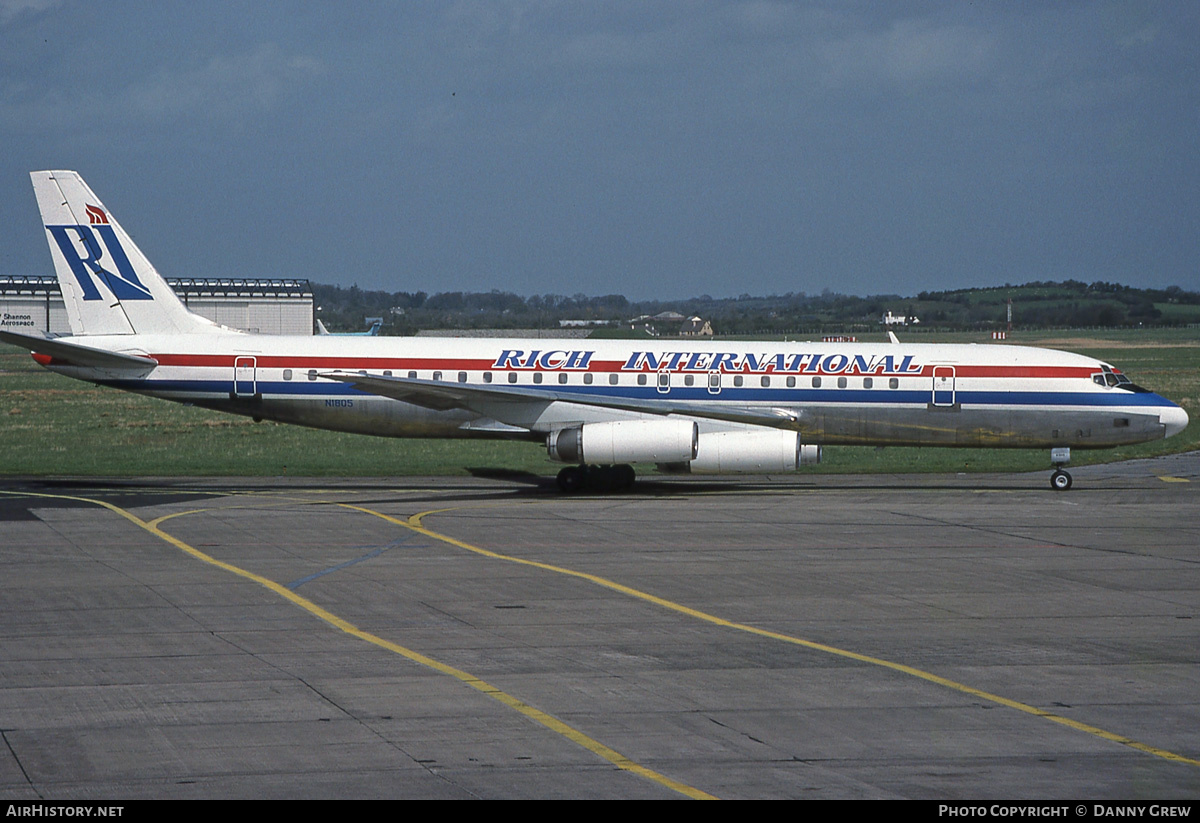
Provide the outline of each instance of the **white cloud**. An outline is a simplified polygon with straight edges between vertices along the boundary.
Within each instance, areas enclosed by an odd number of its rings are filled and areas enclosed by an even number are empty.
[[[125,90],[124,97],[132,111],[154,118],[186,118],[194,116],[210,118],[214,115],[267,111],[290,91],[323,72],[322,65],[316,60],[301,56],[284,56],[274,44],[265,44],[249,54],[211,56],[203,65],[182,69],[164,69],[152,77],[134,84]]]
[[[60,5],[63,0],[0,0],[0,25],[4,25],[25,13],[38,13]]]
[[[92,83],[45,85],[38,79],[11,79],[0,83],[0,125],[15,132],[33,133],[49,130],[69,134],[81,129],[91,132],[102,129],[118,133],[128,126],[140,129],[191,120],[211,122],[269,112],[304,89],[325,71],[320,61],[301,55],[285,55],[274,44],[265,44],[248,53],[212,56],[195,65],[163,67],[149,76],[119,86],[100,73]]]
[[[922,21],[901,20],[894,23],[886,30],[857,32],[842,38],[827,41],[816,48],[825,83],[832,87],[894,85],[907,88],[954,83],[979,76],[988,66],[993,47],[991,38],[981,30],[959,25],[937,25]]]

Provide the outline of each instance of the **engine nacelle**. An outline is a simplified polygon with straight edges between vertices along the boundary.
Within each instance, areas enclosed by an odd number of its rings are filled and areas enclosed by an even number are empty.
[[[748,473],[765,474],[797,471],[800,466],[816,464],[821,461],[821,447],[817,445],[804,445],[798,433],[783,431],[756,432],[740,431],[702,433],[699,437],[696,457],[687,464],[659,465],[661,470],[685,473],[713,474],[728,473]]]
[[[617,464],[641,462],[670,463],[690,461],[697,455],[698,425],[693,421],[665,419],[661,420],[639,420],[591,423],[551,433],[547,439],[547,450],[551,459],[568,463]]]

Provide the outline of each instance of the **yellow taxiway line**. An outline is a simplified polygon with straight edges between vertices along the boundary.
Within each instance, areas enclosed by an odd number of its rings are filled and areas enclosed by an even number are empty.
[[[370,514],[437,540],[486,557],[515,563],[585,580],[611,590],[711,624],[799,646],[832,655],[888,669],[1028,714],[1170,761],[1200,766],[1200,761],[1163,749],[1015,700],[992,693],[910,666],[790,635],[728,620],[596,575],[546,563],[511,556],[478,547],[425,527],[421,521],[430,515],[466,509],[472,507],[455,507],[424,511],[403,520],[363,507],[345,503],[336,505]]]
[[[126,509],[103,500],[75,496],[20,492],[3,494],[73,500],[99,506],[115,513],[195,559],[256,583],[347,634],[456,679],[610,762],[619,769],[633,773],[693,799],[717,799],[716,797],[643,766],[582,732],[471,674],[359,628],[275,581],[215,558],[193,547],[161,529],[160,524],[172,518],[205,512],[210,509],[195,509],[168,514],[150,521],[144,521]]]

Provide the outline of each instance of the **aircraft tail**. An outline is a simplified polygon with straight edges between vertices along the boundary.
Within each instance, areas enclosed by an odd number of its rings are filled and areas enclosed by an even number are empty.
[[[39,171],[30,173],[73,335],[166,334],[223,332],[228,330],[189,311],[79,175],[73,171]]]

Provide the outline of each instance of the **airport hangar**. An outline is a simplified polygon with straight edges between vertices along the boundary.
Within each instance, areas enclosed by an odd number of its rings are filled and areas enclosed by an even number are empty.
[[[223,325],[254,333],[285,335],[311,335],[314,329],[314,299],[308,279],[196,278],[167,278],[167,282],[191,311]],[[0,276],[0,329],[27,332],[39,331],[51,334],[70,334],[70,329],[60,288],[55,276]]]

